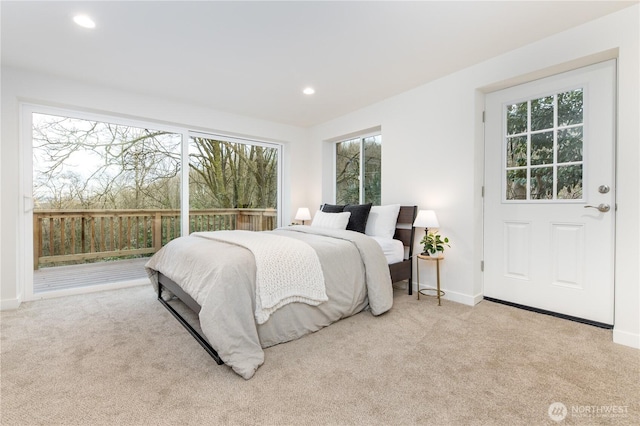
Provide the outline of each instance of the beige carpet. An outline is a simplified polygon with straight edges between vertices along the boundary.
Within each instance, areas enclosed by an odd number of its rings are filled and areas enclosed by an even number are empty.
[[[1,357],[0,420],[2,424],[127,425],[231,424],[298,425],[333,424],[399,425],[422,424],[445,425],[508,425],[557,424],[548,413],[552,402],[565,404],[555,415],[566,414],[562,424],[640,424],[640,351],[612,343],[610,331],[488,302],[470,307],[446,301],[439,308],[433,298],[419,300],[397,291],[393,310],[378,319],[364,312],[304,338],[266,350],[266,360],[253,379],[245,381],[225,366],[217,366],[173,317],[155,299],[150,286],[24,303],[19,310],[1,313]]]

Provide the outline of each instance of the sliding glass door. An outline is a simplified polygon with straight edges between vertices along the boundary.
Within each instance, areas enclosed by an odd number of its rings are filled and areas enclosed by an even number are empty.
[[[103,284],[103,280],[119,281],[146,278],[142,262],[174,238],[196,231],[239,229],[258,231],[275,229],[279,224],[280,187],[282,156],[280,145],[209,134],[191,132],[187,129],[37,106],[24,106],[24,135],[31,135],[25,143],[25,202],[26,265],[27,299],[39,292],[50,292],[73,286],[73,282]],[[43,271],[63,267],[76,267],[119,260],[118,273],[109,272],[102,281],[80,272],[76,280],[67,268],[61,276],[62,284],[50,275],[37,286],[33,284]],[[126,274],[123,260],[137,260],[134,277]]]
[[[198,230],[240,229],[258,231],[275,229],[278,225],[278,199],[280,150],[277,146],[209,135],[192,135],[189,144],[189,205],[190,215],[189,228],[191,232]]]
[[[40,268],[138,258],[150,255],[169,240],[179,235],[180,205],[181,134],[165,130],[99,120],[33,112],[32,116],[33,204],[33,266],[36,271]],[[51,283],[41,290],[52,290],[55,285]]]

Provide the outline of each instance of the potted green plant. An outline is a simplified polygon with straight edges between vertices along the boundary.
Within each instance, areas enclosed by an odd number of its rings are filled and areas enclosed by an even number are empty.
[[[422,254],[427,254],[431,256],[436,257],[445,251],[445,246],[450,247],[448,238],[442,236],[438,233],[433,231],[428,231],[419,243],[423,245],[424,250]]]

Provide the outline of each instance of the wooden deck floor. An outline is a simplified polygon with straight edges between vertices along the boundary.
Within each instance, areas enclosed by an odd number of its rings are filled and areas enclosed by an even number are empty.
[[[34,293],[37,293],[82,287],[138,280],[148,278],[144,266],[149,258],[141,258],[139,259],[134,259],[86,264],[42,268],[34,271]]]

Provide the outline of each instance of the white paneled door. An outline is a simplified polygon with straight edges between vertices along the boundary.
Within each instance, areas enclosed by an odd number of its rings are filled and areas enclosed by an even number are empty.
[[[614,166],[615,138],[615,61],[608,61],[489,94],[486,98],[485,141],[484,258],[484,296],[538,309],[609,325],[613,325],[615,193]]]

